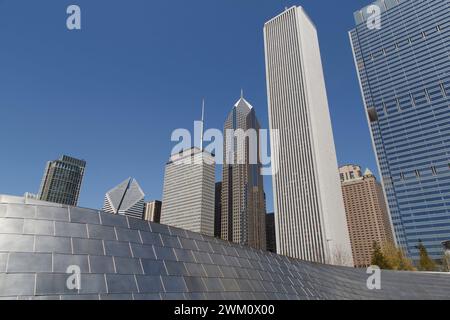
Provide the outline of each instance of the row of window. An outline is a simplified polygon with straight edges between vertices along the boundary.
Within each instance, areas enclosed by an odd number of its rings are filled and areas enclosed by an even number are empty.
[[[424,90],[409,93],[409,94],[398,97],[397,96],[390,100],[382,102],[382,109],[385,115],[387,115],[396,111],[401,112],[411,106],[414,107],[426,103],[431,103],[435,98],[438,95],[439,98],[447,98],[449,94],[447,89],[443,82],[440,82],[437,87],[428,88],[422,89]],[[368,110],[369,118],[372,123],[378,121],[378,115],[375,107],[369,107]]]
[[[386,48],[382,48],[382,49],[376,52],[373,52],[368,55],[370,61],[374,61],[377,58],[381,57],[385,57],[392,52],[396,50],[398,50],[402,47],[406,45],[409,45],[419,40],[426,40],[427,38],[428,37],[436,32],[440,32],[444,30],[446,26],[442,25],[438,25],[427,31],[423,31],[419,34],[414,36],[411,36],[404,40],[397,42],[396,42],[392,45]]]
[[[437,176],[439,172],[435,166],[433,166],[430,168],[433,176]],[[420,178],[421,177],[421,173],[422,171],[417,169],[412,172],[414,173],[416,178]],[[403,181],[406,180],[405,173],[401,172],[399,175],[401,180]],[[448,166],[450,170],[450,162],[448,165]]]

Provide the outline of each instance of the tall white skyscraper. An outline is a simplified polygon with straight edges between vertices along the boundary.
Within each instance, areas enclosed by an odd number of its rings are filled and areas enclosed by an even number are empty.
[[[292,257],[322,263],[353,266],[353,262],[335,150],[317,34],[315,27],[310,19],[301,7],[291,7],[265,24],[264,29],[269,116],[272,142],[271,146],[273,167],[278,169],[274,174],[273,181],[277,252]],[[279,140],[274,139],[274,130],[278,130]]]
[[[103,211],[114,214],[125,215],[138,219],[142,219],[144,211],[145,202],[144,201],[145,195],[141,188],[135,179],[129,178],[120,184],[112,189],[106,193],[104,202]]]
[[[209,153],[196,147],[191,149],[172,155],[166,165],[164,183],[163,197],[160,223],[211,236],[214,236],[215,188],[215,168],[214,157]]]

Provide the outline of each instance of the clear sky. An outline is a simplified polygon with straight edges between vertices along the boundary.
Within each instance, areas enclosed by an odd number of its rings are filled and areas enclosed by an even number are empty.
[[[339,164],[356,163],[377,171],[347,32],[354,26],[353,12],[369,4],[370,0],[315,0],[293,1],[271,0],[69,0],[0,0],[0,193],[18,195],[28,192],[37,193],[46,162],[65,154],[87,160],[87,168],[79,203],[83,207],[101,208],[106,191],[130,176],[137,179],[149,199],[160,199],[162,195],[164,166],[174,145],[169,138],[175,128],[192,129],[194,120],[200,119],[202,97],[206,98],[206,127],[221,129],[228,113],[244,88],[246,98],[255,108],[262,127],[268,128],[263,38],[263,23],[283,11],[286,6],[302,5],[317,25]],[[66,8],[71,4],[78,4],[82,11],[82,31],[68,31],[66,27]],[[272,183],[266,177],[265,186],[268,202],[268,210],[272,210]]]

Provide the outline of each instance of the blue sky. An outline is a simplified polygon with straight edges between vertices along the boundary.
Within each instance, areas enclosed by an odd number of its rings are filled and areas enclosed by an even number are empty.
[[[265,21],[278,14],[287,6],[302,5],[317,25],[339,164],[357,163],[377,171],[347,33],[354,25],[353,12],[369,4],[369,0],[349,0],[343,1],[321,0],[288,1],[274,0],[151,0],[70,0],[42,0],[38,1],[0,0],[0,194],[21,195],[25,192],[37,192],[46,162],[65,154],[84,159],[88,164],[79,204],[85,207],[100,208],[106,191],[130,176],[137,178],[149,199],[160,199],[162,194],[164,166],[174,145],[170,140],[171,132],[177,128],[193,128],[193,121],[200,118],[201,98],[206,97],[206,127],[222,128],[228,112],[239,97],[241,88],[245,90],[245,97],[255,108],[262,126],[268,127],[262,27]],[[66,27],[66,8],[71,4],[78,4],[82,11],[82,31],[68,31]],[[265,179],[269,211],[272,207],[271,180]]]

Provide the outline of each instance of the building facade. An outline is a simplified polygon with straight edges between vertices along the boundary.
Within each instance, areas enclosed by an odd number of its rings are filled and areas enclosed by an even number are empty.
[[[161,219],[161,223],[175,227],[211,236],[214,236],[214,212],[215,190],[215,161],[213,155],[196,147],[173,155],[172,155],[166,165],[165,171]]]
[[[272,165],[274,170],[273,182],[277,253],[292,257],[322,263],[353,265],[350,243],[338,172],[338,168],[321,60],[319,44],[316,29],[302,7],[291,7],[265,24],[264,29],[269,117],[271,136]],[[277,142],[274,138],[276,130],[280,136]]]
[[[260,155],[259,132],[260,126],[253,107],[241,96],[230,112],[224,125],[224,160],[222,178],[221,238],[226,240],[264,250],[266,245],[265,234],[265,208],[263,182],[263,178],[260,172],[261,168]],[[232,137],[226,132],[233,132]]]
[[[161,201],[155,200],[156,201],[146,202],[145,205],[143,219],[147,221],[155,222],[156,223],[160,223],[160,222],[162,203]]]
[[[266,222],[266,250],[272,252],[276,253],[276,239],[275,224],[275,220],[274,213],[268,213],[265,218]]]
[[[368,168],[363,175],[359,166],[351,165],[340,167],[339,171],[341,178],[342,188],[349,232],[351,242],[354,266],[360,268],[369,267],[371,263],[374,241],[381,246],[390,243],[395,243],[391,222],[381,184],[377,182],[376,178]]]
[[[332,266],[319,266],[304,261],[292,259],[168,226],[122,216],[109,214],[90,209],[64,206],[0,194],[0,300],[222,300],[226,304],[233,300],[266,300],[265,304],[271,304],[273,300],[348,300],[353,299],[448,300],[450,289],[450,274],[442,273],[382,271],[382,290],[368,290],[365,285],[369,276],[364,271]],[[82,272],[75,277],[66,271],[74,269],[74,263]],[[198,315],[180,317],[180,319],[201,319]],[[68,285],[70,278],[70,284],[80,284],[80,289],[71,289]]]
[[[221,220],[222,200],[221,202],[222,194],[222,182],[216,182],[215,187],[215,204],[214,225],[214,237],[220,238],[221,236]]]
[[[113,214],[123,215],[138,219],[142,219],[143,218],[145,203],[144,201],[145,195],[138,183],[135,179],[129,178],[120,184],[106,193],[104,201],[103,211]]]
[[[46,166],[40,188],[39,194],[38,196],[40,200],[45,201],[74,206],[78,205],[78,201],[86,165],[86,161],[63,155],[59,160],[49,161]]]
[[[448,0],[386,0],[374,2],[375,6],[363,8],[355,13],[356,28],[350,31],[350,37],[368,121],[397,241],[416,262],[419,258],[418,244],[421,239],[431,257],[440,260],[442,256],[441,242],[450,238],[450,117],[449,98],[450,90],[449,31],[450,9]],[[374,7],[381,11],[379,28],[374,27],[372,15]]]

